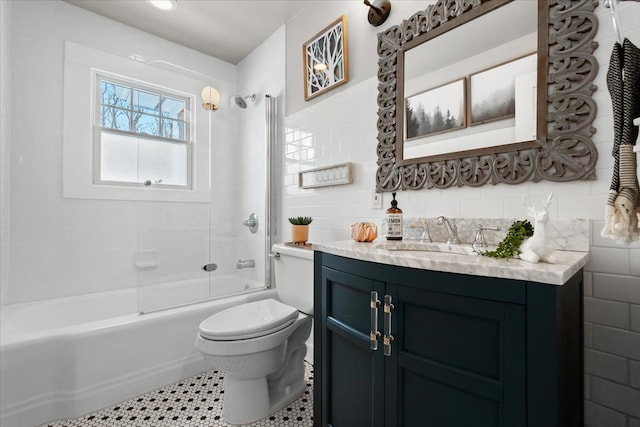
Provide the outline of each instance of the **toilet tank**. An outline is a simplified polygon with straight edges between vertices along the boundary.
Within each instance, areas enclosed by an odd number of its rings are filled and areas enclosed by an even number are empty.
[[[272,253],[281,255],[274,259],[274,274],[276,286],[276,290],[282,302],[294,307],[300,311],[307,314],[313,314],[313,304],[314,254],[313,250],[289,246],[282,244],[274,244],[272,247]]]

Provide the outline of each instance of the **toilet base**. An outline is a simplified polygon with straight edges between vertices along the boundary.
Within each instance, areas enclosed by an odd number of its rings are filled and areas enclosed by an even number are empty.
[[[225,421],[229,424],[245,424],[253,422],[263,418],[272,411],[269,402],[268,383],[266,377],[254,379],[241,379],[235,378],[227,374],[224,381],[225,386],[225,395],[222,414]],[[251,401],[251,405],[246,403]]]
[[[266,377],[248,379],[235,377],[227,372],[225,374],[225,396],[223,404],[223,420],[229,424],[247,424],[265,418],[299,398],[305,392],[306,382],[304,371],[304,359],[306,352],[305,340],[309,336],[311,329],[311,320],[307,316],[289,338],[287,342],[287,348],[281,368]]]
[[[236,425],[242,425],[251,423],[267,417],[276,412],[297,399],[302,395],[305,389],[306,383],[304,379],[287,387],[287,393],[282,394],[279,401],[270,403],[268,382],[265,378],[248,380],[244,379],[237,379],[227,376],[225,378],[225,396],[222,414],[224,421],[229,424]]]

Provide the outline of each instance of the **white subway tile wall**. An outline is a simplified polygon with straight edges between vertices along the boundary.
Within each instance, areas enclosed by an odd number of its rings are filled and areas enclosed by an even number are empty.
[[[400,191],[397,196],[399,206],[408,217],[434,217],[440,215],[465,218],[494,217],[500,218],[527,217],[523,202],[540,205],[550,191],[554,193],[550,214],[552,218],[587,218],[591,220],[591,260],[585,269],[585,425],[591,427],[640,427],[640,242],[625,246],[599,236],[603,225],[604,205],[612,171],[613,163],[610,153],[613,140],[611,102],[605,79],[610,53],[615,37],[609,10],[598,6],[599,28],[596,38],[600,46],[595,52],[600,64],[600,71],[596,79],[598,112],[594,125],[598,130],[593,139],[600,153],[596,171],[599,178],[593,181],[566,183],[541,182],[510,186],[501,185],[478,188],[453,188],[445,190]],[[371,221],[379,223],[391,200],[390,193],[382,194],[383,209],[371,209],[371,189],[375,186],[377,130],[377,79],[373,77],[338,93],[325,95],[325,99],[286,118],[286,152],[283,156],[281,236],[286,241],[289,237],[286,217],[304,215],[315,217],[310,232],[311,242],[349,239],[349,225],[358,221]],[[353,162],[354,180],[351,185],[302,190],[298,188],[296,174],[300,170],[346,162]],[[635,45],[640,45],[640,4],[620,1],[621,30]]]

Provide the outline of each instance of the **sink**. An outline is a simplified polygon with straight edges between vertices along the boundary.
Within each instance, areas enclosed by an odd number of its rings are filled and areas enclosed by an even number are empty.
[[[443,242],[433,242],[433,243],[417,241],[403,241],[401,242],[390,242],[379,244],[375,247],[378,249],[390,251],[420,251],[437,252],[470,255],[476,255],[471,246],[470,245],[450,244]]]

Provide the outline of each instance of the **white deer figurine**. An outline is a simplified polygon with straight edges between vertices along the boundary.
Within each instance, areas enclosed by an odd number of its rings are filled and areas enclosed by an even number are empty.
[[[548,207],[554,193],[550,193],[543,205],[543,209],[539,212],[532,206],[528,206],[528,214],[535,220],[534,229],[534,235],[523,241],[519,249],[521,253],[519,256],[522,260],[534,263],[541,261],[553,263],[551,256],[553,249],[547,246],[546,227],[549,218]]]

